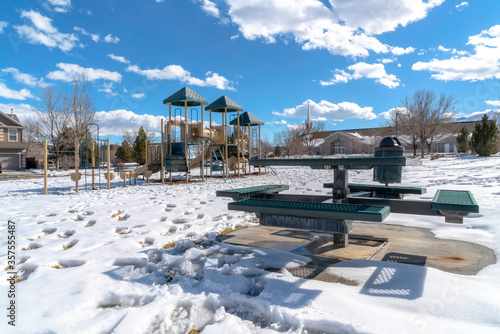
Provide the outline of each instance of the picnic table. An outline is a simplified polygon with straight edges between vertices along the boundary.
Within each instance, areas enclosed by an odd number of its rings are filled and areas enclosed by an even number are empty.
[[[297,159],[250,159],[249,164],[255,166],[308,166],[314,169],[327,169],[333,171],[333,182],[324,183],[324,188],[332,188],[331,195],[290,194],[281,192],[289,189],[289,185],[267,185],[218,191],[216,196],[231,197],[236,201],[228,204],[229,209],[256,213],[261,225],[294,228],[333,233],[334,247],[346,247],[348,243],[348,233],[352,230],[352,220],[374,222],[381,222],[388,217],[390,213],[397,213],[445,216],[445,222],[463,223],[463,217],[473,212],[479,212],[479,208],[473,196],[469,191],[453,190],[438,190],[432,201],[414,200],[404,200],[405,194],[426,194],[426,188],[390,186],[384,180],[400,180],[402,175],[388,175],[387,173],[402,173],[402,166],[422,166],[422,161],[401,156],[397,157],[384,157],[315,158]],[[385,183],[384,185],[370,184],[349,184],[349,170],[374,169],[374,180]]]

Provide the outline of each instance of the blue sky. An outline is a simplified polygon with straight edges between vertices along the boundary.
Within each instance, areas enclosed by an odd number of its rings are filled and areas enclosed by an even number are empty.
[[[101,125],[101,134],[117,142],[122,128],[143,127],[159,131],[160,117],[168,117],[168,107],[162,104],[162,100],[186,85],[211,102],[225,94],[264,121],[263,136],[272,139],[273,133],[305,120],[308,100],[313,118],[326,121],[326,129],[333,130],[373,127],[386,124],[388,112],[400,105],[402,98],[424,88],[455,95],[458,112],[464,115],[500,107],[500,0],[467,1],[437,0],[159,0],[84,1],[66,0],[5,1],[0,2],[0,111],[9,112],[11,108],[22,117],[34,109],[44,88],[50,86],[66,88],[73,73],[85,70],[92,81],[95,101]]]

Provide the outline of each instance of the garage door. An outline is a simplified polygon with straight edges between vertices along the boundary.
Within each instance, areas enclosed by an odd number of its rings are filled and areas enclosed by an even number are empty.
[[[14,170],[18,170],[20,169],[19,164],[19,154],[0,154],[0,163],[2,163],[2,167],[3,169]]]

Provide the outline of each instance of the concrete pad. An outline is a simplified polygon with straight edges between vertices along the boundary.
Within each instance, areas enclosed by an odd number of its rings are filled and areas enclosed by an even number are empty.
[[[336,282],[343,279],[329,276],[323,271],[329,265],[341,261],[357,259],[364,259],[426,266],[453,273],[465,275],[474,275],[487,265],[496,263],[496,257],[492,250],[483,246],[461,241],[436,239],[429,229],[381,224],[354,223],[352,231],[349,235],[349,245],[345,248],[337,248],[333,246],[331,237],[325,234],[293,229],[264,226],[259,226],[239,230],[220,238],[224,242],[241,245],[294,252],[309,256],[313,261],[307,266],[295,269],[292,274],[300,277],[317,279]]]

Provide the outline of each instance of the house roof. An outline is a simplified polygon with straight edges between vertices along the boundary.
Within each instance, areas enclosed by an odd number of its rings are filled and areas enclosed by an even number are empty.
[[[239,124],[242,126],[253,126],[264,125],[265,123],[254,115],[249,112],[244,112],[237,118],[233,119],[229,124],[230,125],[237,125],[238,123],[238,118],[239,118]]]
[[[20,127],[24,128],[24,127],[20,122],[16,114],[12,114],[12,115],[4,113],[5,112],[0,111],[0,126],[7,127]]]
[[[185,106],[186,101],[188,106],[190,107],[194,106],[198,106],[202,104],[206,105],[209,102],[191,89],[187,87],[184,87],[167,98],[163,100],[163,104],[170,104],[176,106]]]
[[[205,110],[209,110],[213,112],[231,112],[242,111],[245,109],[228,97],[226,96],[221,96],[220,98],[213,102],[205,108]]]

